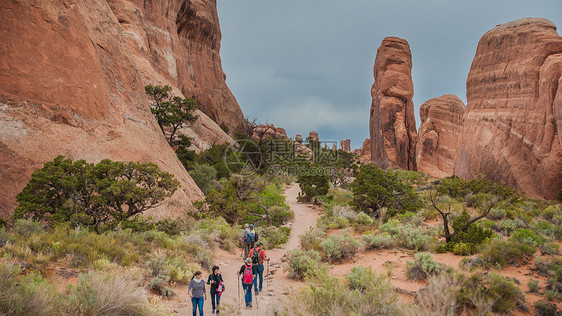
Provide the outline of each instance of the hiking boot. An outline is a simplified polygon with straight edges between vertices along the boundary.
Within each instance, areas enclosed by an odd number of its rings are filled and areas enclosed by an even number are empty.
[[[212,310],[212,314],[215,314],[216,313],[216,309],[213,308]]]
[[[255,291],[255,295],[259,295],[260,292],[259,291]]]
[[[252,302],[250,302],[249,305],[250,308],[254,307],[252,306]]]

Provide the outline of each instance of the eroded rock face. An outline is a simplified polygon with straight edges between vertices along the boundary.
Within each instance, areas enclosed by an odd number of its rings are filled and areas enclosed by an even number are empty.
[[[412,170],[416,170],[415,159],[416,129],[413,102],[413,84],[411,76],[411,69],[412,65],[410,48],[406,40],[394,37],[386,37],[377,51],[374,69],[375,82],[371,89],[372,101],[370,116],[370,132],[372,161],[379,167],[391,167]]]
[[[350,139],[345,139],[347,140],[341,140],[341,148],[342,150],[347,152],[351,152],[351,150]]]
[[[418,133],[416,148],[416,160],[417,170],[434,177],[446,177],[452,175],[457,155],[457,150],[458,136],[462,128],[462,123],[465,106],[461,99],[454,95],[445,95],[429,100],[422,104],[420,111],[421,124]]]
[[[462,131],[459,142],[458,157],[454,172],[462,178],[471,178],[483,173],[487,178],[505,183],[532,197],[554,198],[562,186],[562,140],[560,136],[561,110],[562,37],[557,34],[555,25],[548,20],[527,18],[499,25],[486,33],[480,40],[467,81],[467,103]]]
[[[287,135],[285,129],[280,127],[276,127],[272,124],[261,124],[257,126],[256,126],[253,133],[252,138],[255,139],[261,140],[271,138],[287,138]]]
[[[318,142],[319,138],[318,132],[314,131],[310,131],[309,134],[309,139],[312,140],[317,140]]]
[[[59,155],[95,162],[108,158],[113,160],[155,162],[164,170],[173,173],[181,184],[181,188],[161,207],[149,214],[156,218],[182,216],[191,206],[191,202],[202,198],[202,194],[165,141],[148,107],[144,89],[145,84],[171,84],[175,95],[196,96],[203,111],[234,128],[242,118],[239,108],[225,84],[219,56],[220,33],[214,0],[172,1],[130,1],[122,0],[96,1],[76,0],[44,1],[34,0],[26,1],[6,0],[0,6],[0,84],[0,210],[0,216],[7,217],[15,207],[15,196],[26,184],[32,172]],[[231,139],[211,120],[200,111],[198,123],[188,129],[204,143],[206,138],[221,138],[226,141]]]

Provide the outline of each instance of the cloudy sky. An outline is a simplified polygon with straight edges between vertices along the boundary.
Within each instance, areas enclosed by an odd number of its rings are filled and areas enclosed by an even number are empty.
[[[221,54],[228,85],[235,95],[245,115],[252,117],[263,123],[271,123],[285,128],[290,136],[297,134],[308,135],[309,129],[318,131],[322,140],[352,139],[352,148],[360,147],[368,134],[368,117],[371,100],[370,89],[373,82],[373,68],[376,51],[385,36],[396,36],[408,39],[413,57],[414,101],[417,125],[419,126],[419,108],[424,101],[448,93],[455,94],[466,102],[466,78],[479,40],[484,33],[498,24],[525,17],[545,17],[562,28],[562,0],[389,0],[218,0],[218,8],[223,36]]]

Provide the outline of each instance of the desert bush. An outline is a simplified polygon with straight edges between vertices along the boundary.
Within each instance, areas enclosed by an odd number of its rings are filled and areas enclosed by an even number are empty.
[[[558,290],[556,288],[552,287],[553,288],[548,289],[545,291],[545,295],[548,301],[552,301],[559,300],[560,296],[560,294]]]
[[[500,220],[506,217],[507,213],[504,209],[498,208],[492,208],[489,213],[487,217],[493,220]]]
[[[353,193],[350,191],[342,188],[336,187],[331,187],[326,195],[326,196],[332,200],[332,202],[338,205],[347,205],[351,203],[353,199]]]
[[[537,234],[550,238],[560,240],[562,239],[562,225],[556,225],[544,220],[540,218],[537,218],[532,221],[529,228]]]
[[[298,181],[301,191],[297,200],[306,202],[311,200],[318,196],[326,195],[330,187],[329,178],[328,173],[325,174],[321,172],[315,172],[315,168],[318,170],[323,170],[321,165],[314,165],[307,162],[302,164],[301,167],[304,172],[299,173],[297,183]]]
[[[287,252],[287,264],[285,270],[289,272],[289,277],[298,280],[303,280],[307,276],[311,275],[319,268],[320,262],[320,255],[317,251],[313,250],[309,250],[305,251],[298,249]]]
[[[504,267],[509,264],[516,264],[532,255],[536,251],[535,247],[525,244],[495,239],[495,240],[484,246],[479,257],[489,265]]]
[[[146,262],[146,266],[147,272],[150,276],[156,277],[162,275],[167,275],[168,273],[168,265],[165,257],[162,253],[151,258]]]
[[[416,298],[420,306],[422,315],[435,315],[452,316],[457,314],[457,310],[459,306],[458,298],[462,287],[462,280],[457,275],[450,273],[443,273],[430,278],[426,286],[418,292]]]
[[[354,266],[351,270],[346,277],[346,283],[349,288],[353,290],[358,290],[361,292],[368,290],[373,284],[377,278],[376,274],[369,268],[367,268],[360,266]]]
[[[320,242],[325,238],[326,234],[324,231],[317,229],[310,229],[309,231],[304,234],[300,236],[300,241],[301,247],[305,250],[320,250]]]
[[[10,235],[4,227],[0,227],[0,247],[2,247],[9,241],[11,240]]]
[[[361,237],[361,240],[366,250],[379,249],[388,249],[394,247],[394,240],[392,236],[387,234],[378,234],[374,235],[366,234]]]
[[[346,219],[348,223],[353,223],[355,222],[357,218],[357,214],[351,207],[347,206],[337,205],[335,205],[331,207],[331,211],[334,217],[336,218],[340,217]]]
[[[406,182],[401,181],[396,171],[390,169],[386,170],[381,169],[371,164],[361,166],[361,167],[352,185],[354,197],[352,203],[358,211],[362,211],[374,217],[381,217],[380,209],[386,207],[388,210],[387,216],[392,216],[398,213],[403,213],[407,211],[415,212],[422,207],[421,202],[412,185]]]
[[[518,218],[515,219],[504,219],[498,222],[497,225],[497,229],[502,232],[506,234],[510,234],[513,231],[519,228],[524,228],[528,226],[520,219]]]
[[[558,201],[562,202],[562,189],[558,192],[557,197]]]
[[[32,235],[36,235],[41,233],[45,231],[43,226],[40,222],[29,219],[19,219],[15,221],[14,226],[12,229],[13,232],[21,236],[25,237],[29,237]]]
[[[447,249],[458,255],[470,255],[476,253],[478,246],[489,241],[494,235],[491,230],[483,228],[475,223],[470,224],[467,228],[463,228],[468,224],[471,219],[470,214],[464,209],[461,214],[456,217],[452,220],[452,225],[455,233],[447,244]]]
[[[537,293],[538,293],[539,289],[540,289],[540,285],[538,280],[532,279],[533,280],[529,280],[527,284],[530,292]]]
[[[166,275],[160,275],[155,277],[150,281],[149,285],[149,289],[154,292],[164,297],[171,297],[175,295],[175,291],[168,287],[169,281],[170,281],[170,277]]]
[[[533,231],[526,229],[522,229],[520,228],[515,230],[512,234],[510,238],[510,242],[511,241],[519,243],[522,243],[535,247],[540,244],[542,244],[545,242],[545,238],[541,236],[536,235]]]
[[[294,213],[287,207],[285,206],[275,205],[270,207],[268,211],[271,218],[272,225],[277,226],[286,224],[294,218]]]
[[[431,242],[434,240],[435,232],[434,230],[428,229],[410,224],[401,224],[398,220],[392,219],[381,225],[381,231],[388,233],[393,236],[397,245],[409,249],[420,251],[429,250]]]
[[[22,268],[18,265],[13,265],[0,263],[0,314],[4,313],[7,315],[60,315],[59,304],[60,299],[55,289],[39,275],[33,273],[25,276],[20,275]]]
[[[144,289],[139,286],[141,281],[133,276],[124,271],[119,271],[111,274],[96,272],[91,272],[87,274],[81,274],[77,284],[69,288],[66,305],[67,313],[75,315],[146,315],[149,308],[149,304]]]
[[[422,280],[426,279],[429,275],[433,275],[438,273],[442,269],[441,265],[434,261],[431,254],[427,252],[422,252],[414,254],[414,261],[408,260],[408,268],[407,273],[408,279],[418,280]]]
[[[211,166],[207,164],[203,164],[201,165],[196,165],[193,170],[189,171],[190,175],[194,181],[204,194],[208,194],[214,187],[214,182],[216,179],[217,173],[216,169]]]
[[[535,311],[535,315],[538,316],[555,316],[559,315],[557,306],[554,304],[544,300],[540,301],[538,301],[534,303]]]
[[[465,180],[461,179],[456,176],[452,176],[452,177],[441,179],[441,183],[437,189],[439,193],[448,195],[454,198],[465,198],[469,199],[468,195],[487,194],[499,195],[503,199],[509,199],[517,196],[513,189],[483,178],[482,176],[469,180]]]
[[[289,227],[283,226],[278,228],[273,226],[269,226],[271,227],[266,227],[259,231],[259,235],[260,241],[263,242],[265,249],[271,249],[279,247],[284,244],[288,241],[291,230]]]
[[[373,220],[370,216],[363,212],[359,212],[357,215],[356,220],[356,224],[366,226],[372,225],[373,224]]]
[[[496,274],[492,273],[488,275],[489,279],[489,283],[488,292],[489,296],[495,300],[493,307],[493,311],[500,313],[505,313],[516,308],[518,302],[524,302],[525,298],[521,290],[515,285],[513,281],[503,276]]]
[[[539,245],[538,247],[541,253],[541,255],[556,255],[560,254],[559,245],[553,242],[546,242],[544,243]],[[1,244],[1,240],[0,242]]]
[[[360,249],[361,243],[353,238],[348,230],[343,234],[338,234],[330,235],[320,243],[320,247],[323,255],[323,259],[329,262],[336,260],[349,259],[355,255]]]

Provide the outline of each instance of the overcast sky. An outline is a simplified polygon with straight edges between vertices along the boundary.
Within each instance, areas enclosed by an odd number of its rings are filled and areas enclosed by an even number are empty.
[[[352,148],[360,147],[369,134],[368,125],[371,100],[370,89],[373,83],[373,68],[376,51],[385,36],[399,36],[409,41],[413,59],[414,103],[417,123],[419,127],[419,108],[424,101],[448,93],[456,94],[466,103],[466,79],[479,40],[484,33],[498,24],[525,17],[545,17],[562,28],[562,0],[391,0],[218,0],[218,9],[223,37],[221,54],[228,85],[236,97],[245,115],[285,128],[289,136],[300,134],[306,137],[310,129],[318,131],[322,140],[338,140],[350,138]]]

